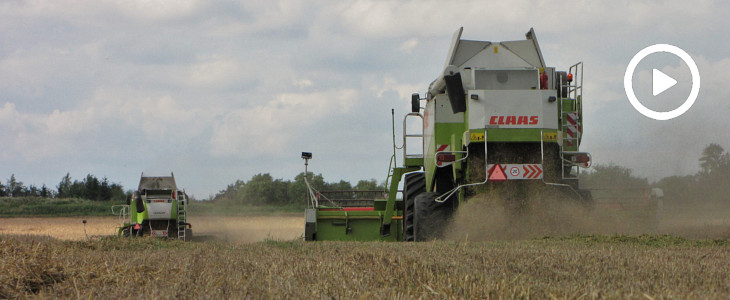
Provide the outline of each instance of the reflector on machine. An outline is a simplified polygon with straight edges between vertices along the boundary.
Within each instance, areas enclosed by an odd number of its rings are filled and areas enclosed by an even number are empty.
[[[488,180],[491,181],[506,181],[507,177],[503,169],[499,164],[495,164],[493,167],[488,170],[489,176]]]

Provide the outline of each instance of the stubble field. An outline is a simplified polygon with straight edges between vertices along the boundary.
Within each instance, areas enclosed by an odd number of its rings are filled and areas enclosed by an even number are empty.
[[[455,235],[452,240],[417,243],[316,242],[306,243],[297,238],[301,235],[303,219],[300,215],[277,216],[205,217],[190,218],[197,236],[207,236],[206,240],[189,243],[148,238],[132,239],[100,238],[96,236],[112,234],[117,220],[113,218],[87,218],[87,240],[80,218],[22,218],[0,219],[0,298],[27,297],[106,298],[296,298],[300,299],[323,298],[451,298],[472,299],[495,298],[559,298],[582,299],[727,298],[730,294],[730,248],[722,226],[697,225],[718,235],[710,238],[684,238],[679,235],[556,235],[549,237],[514,236],[491,239],[477,236],[478,230],[466,235]]]
[[[200,236],[206,239],[216,238],[238,243],[256,242],[267,239],[282,240],[292,240],[302,235],[304,219],[302,214],[285,214],[277,216],[190,216],[188,221],[193,225],[194,236]],[[116,235],[116,231],[121,222],[117,217],[34,217],[30,218],[0,218],[0,234],[9,235],[23,235],[46,236],[62,240],[78,241]],[[81,221],[87,220],[86,227]]]

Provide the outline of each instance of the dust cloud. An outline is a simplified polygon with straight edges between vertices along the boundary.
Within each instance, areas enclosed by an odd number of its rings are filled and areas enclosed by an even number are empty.
[[[691,238],[730,238],[730,205],[668,205],[652,199],[639,203],[634,202],[622,203],[610,202],[599,198],[588,204],[549,187],[533,187],[528,188],[524,198],[517,203],[495,191],[482,192],[470,198],[458,208],[444,234],[444,239],[477,241],[490,240],[507,240],[567,236],[577,234],[631,234],[666,234]]]
[[[218,239],[236,243],[252,243],[267,240],[291,240],[301,238],[303,234],[304,224],[304,219],[303,214],[296,214],[294,215],[284,214],[275,216],[211,216],[189,217],[190,221],[193,225],[194,239],[197,240]]]

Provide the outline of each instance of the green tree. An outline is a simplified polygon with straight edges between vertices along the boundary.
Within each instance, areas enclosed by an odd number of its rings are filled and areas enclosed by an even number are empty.
[[[72,182],[71,178],[70,173],[67,173],[61,180],[58,185],[57,188],[57,196],[60,198],[67,198],[72,197],[71,194],[71,190],[73,182]]]
[[[247,183],[244,192],[244,201],[249,204],[256,205],[262,205],[274,202],[270,200],[274,198],[274,181],[272,176],[267,173],[263,174],[259,173],[259,174],[253,176]]]
[[[91,200],[103,200],[101,197],[101,185],[98,179],[94,176],[88,173],[83,182],[83,198]]]
[[[237,180],[233,184],[229,184],[226,189],[218,192],[213,199],[216,201],[227,203],[235,203],[240,204],[242,203],[242,199],[238,197],[238,193],[243,190],[245,186],[245,182],[241,180]]]
[[[356,190],[384,190],[384,186],[382,184],[378,184],[377,180],[375,179],[372,179],[368,180],[360,180],[355,187]]]
[[[711,143],[703,150],[701,158],[699,159],[701,168],[703,173],[708,174],[722,167],[727,166],[730,162],[730,157],[719,144]]]
[[[17,181],[14,174],[12,174],[10,178],[10,179],[7,180],[6,193],[9,197],[22,196],[23,196],[23,191],[25,187],[24,188],[23,182]]]
[[[592,167],[593,171],[591,172],[583,172],[580,174],[581,186],[583,188],[619,188],[623,189],[638,188],[648,188],[649,184],[647,179],[633,176],[631,169],[613,164],[605,165],[597,164]]]
[[[40,189],[36,186],[32,184],[27,187],[28,188],[23,190],[23,196],[30,197],[40,197]]]
[[[343,180],[338,181],[340,182],[334,183],[327,183],[325,189],[330,190],[352,190],[353,188],[350,182],[345,181]]]
[[[131,197],[132,192],[125,192],[123,188],[120,184],[113,183],[109,186],[110,190],[110,200],[114,201],[119,202],[125,201],[128,197]]]
[[[700,160],[700,166],[702,170],[696,175],[697,181],[693,189],[693,199],[704,202],[727,203],[728,199],[727,195],[730,194],[730,155],[722,147],[714,143],[710,143],[703,151]]]
[[[305,206],[308,204],[310,199],[308,199],[305,178],[308,174],[308,179],[310,184],[315,190],[320,191],[325,190],[325,182],[323,177],[321,174],[317,175],[311,172],[305,175],[306,173],[302,172],[296,176],[294,180],[289,187],[289,191],[290,199],[289,204],[293,204]]]
[[[40,197],[47,198],[52,198],[53,196],[52,191],[48,189],[48,187],[44,184],[43,184],[40,190]]]

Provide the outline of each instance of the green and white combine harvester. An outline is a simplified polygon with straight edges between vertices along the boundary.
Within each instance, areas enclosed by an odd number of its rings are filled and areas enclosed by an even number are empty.
[[[126,205],[113,206],[112,211],[120,217],[122,225],[118,229],[118,235],[122,237],[150,236],[166,238],[176,238],[181,240],[188,241],[192,239],[192,225],[186,221],[186,215],[188,200],[186,193],[178,189],[175,182],[174,173],[169,176],[146,176],[142,173],[138,189],[128,201]]]
[[[370,205],[351,205],[352,201],[333,200],[309,187],[311,207],[306,210],[305,240],[361,240],[418,241],[438,238],[459,204],[478,189],[495,190],[507,200],[517,203],[523,202],[528,189],[536,186],[585,203],[591,203],[590,191],[578,189],[579,168],[591,166],[590,154],[579,151],[583,124],[582,111],[582,63],[573,64],[565,71],[559,71],[545,64],[535,33],[531,28],[524,40],[498,42],[463,40],[461,28],[454,34],[443,71],[430,85],[424,99],[417,94],[412,95],[412,111],[403,118],[403,166],[397,166],[395,144],[386,186],[385,197],[371,200]],[[408,120],[422,123],[423,132],[409,132]],[[422,153],[409,153],[414,141],[422,145]],[[302,153],[306,165],[312,153]],[[353,192],[349,199],[361,199]],[[403,191],[398,190],[403,179]]]

